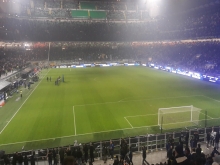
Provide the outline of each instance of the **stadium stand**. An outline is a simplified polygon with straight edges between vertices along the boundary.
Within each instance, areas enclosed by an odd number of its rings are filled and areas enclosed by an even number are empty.
[[[45,2],[46,7],[49,8],[61,8],[61,1],[55,1],[51,0],[50,2],[49,0]]]
[[[47,1],[35,1],[22,9],[21,18],[14,16],[0,17],[0,34],[2,42],[0,46],[0,77],[14,71],[23,69],[28,66],[28,61],[43,61],[48,59],[48,41],[51,47],[51,61],[59,61],[63,62],[68,61],[76,62],[83,61],[84,63],[88,61],[104,62],[109,61],[122,61],[125,59],[135,61],[141,61],[145,63],[153,63],[157,65],[166,65],[176,68],[177,66],[186,70],[198,72],[206,74],[210,73],[217,74],[220,72],[220,41],[215,38],[220,38],[220,2],[216,1],[211,4],[203,6],[199,6],[178,14],[178,19],[171,16],[161,16],[157,18],[152,18],[145,5],[120,2],[89,2],[55,1],[49,0]],[[188,162],[187,165],[210,165],[214,162],[220,164],[219,157],[220,153],[214,149],[204,154],[201,151],[194,143],[201,142],[204,150],[207,146],[203,142],[207,141],[207,132],[215,131],[219,133],[219,127],[214,128],[206,128],[199,130],[190,130],[190,135],[195,138],[193,142],[187,141],[185,149],[180,147],[182,134],[186,137],[186,132],[177,132],[169,134],[162,134],[127,138],[125,139],[133,148],[133,152],[141,152],[142,146],[147,145],[148,152],[155,151],[158,149],[166,150],[168,160],[158,164],[163,165],[172,163],[176,165],[174,153],[169,149],[173,144],[167,137],[171,135],[174,139],[174,146],[178,148],[173,148],[180,158],[185,155]],[[77,144],[54,149],[43,149],[35,151],[24,151],[13,154],[5,154],[0,151],[0,160],[6,164],[13,164],[27,162],[41,161],[47,159],[63,163],[64,159],[64,155],[75,157],[77,162],[86,161],[86,152],[85,145],[81,146]],[[128,145],[121,139],[114,139],[115,150],[114,154],[124,158],[126,161],[125,153],[129,153]],[[110,155],[108,143],[106,154],[104,147],[105,141],[101,142],[94,142],[94,150],[95,156],[102,158],[105,154]],[[24,44],[28,41],[32,42],[31,46],[27,48]],[[195,132],[199,132],[201,138],[196,140]],[[197,150],[189,152],[187,145]],[[20,42],[17,44],[7,45],[8,40],[10,42]],[[64,18],[56,20],[53,18]],[[209,145],[214,147],[212,143]],[[27,159],[24,155],[28,155]],[[117,165],[120,163],[113,163]]]
[[[93,152],[95,157],[102,158],[108,157],[108,163],[116,165],[123,163],[129,164],[130,158],[129,157],[129,153],[132,153],[133,161],[136,164],[141,163],[143,159],[139,153],[143,152],[144,150],[143,146],[146,146],[147,152],[147,160],[151,165],[160,164],[158,165],[179,164],[174,162],[179,157],[186,157],[182,160],[187,160],[187,164],[183,165],[192,165],[197,164],[204,165],[211,164],[214,162],[219,163],[219,153],[217,149],[213,147],[212,139],[209,143],[205,143],[210,132],[218,132],[219,127],[210,127],[205,129],[194,129],[177,132],[155,135],[146,135],[135,137],[126,138],[118,139],[113,139],[109,141],[105,141],[90,143],[79,144],[78,141],[74,141],[74,145],[65,146],[61,147],[26,151],[18,152],[11,154],[4,153],[4,151],[0,151],[0,158],[1,162],[6,164],[21,162],[25,162],[25,159],[29,162],[33,161],[41,165],[49,161],[59,164],[59,163],[63,164],[64,158],[67,156],[73,156],[78,164],[89,162],[91,161],[91,152]],[[114,157],[114,161],[110,161],[111,145],[111,141],[114,145],[114,150],[113,154],[118,156],[119,160],[118,164],[116,161],[117,157]],[[100,160],[96,159],[94,164],[100,164],[107,159]],[[189,148],[193,148],[190,152]]]
[[[188,70],[195,71],[203,73],[216,73],[220,72],[220,59],[218,55],[220,50],[219,48],[220,44],[220,40],[208,40],[210,41],[198,40],[190,41],[184,40],[186,41],[154,42],[88,42],[51,42],[51,52],[54,56],[51,56],[51,60],[60,60],[60,54],[62,54],[62,60],[77,60],[79,57],[85,61],[107,61],[111,59],[117,61],[125,59],[131,59],[138,61],[149,62],[160,65],[168,65],[174,67],[178,66]],[[48,43],[37,42],[32,44],[31,50],[25,50],[24,47],[25,43],[21,43],[12,45],[2,44],[2,48],[1,53],[2,57],[9,57],[3,54],[10,54],[10,58],[14,54],[15,57],[28,52],[32,54],[27,60],[47,60],[47,51],[44,50],[48,48]],[[16,46],[21,45],[23,46]]]

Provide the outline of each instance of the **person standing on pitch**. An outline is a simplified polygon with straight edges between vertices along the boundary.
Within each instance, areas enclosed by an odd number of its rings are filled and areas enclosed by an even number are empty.
[[[142,155],[143,159],[142,164],[146,164],[143,162],[145,162],[149,165],[150,165],[146,160],[146,149],[145,145],[142,149]]]
[[[22,90],[20,90],[20,96],[22,99]]]

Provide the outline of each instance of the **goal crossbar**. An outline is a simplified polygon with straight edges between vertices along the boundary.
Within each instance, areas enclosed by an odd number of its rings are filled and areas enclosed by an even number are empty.
[[[161,126],[161,124],[165,124],[165,125],[170,123],[187,122],[193,122],[195,124],[194,122],[199,120],[199,116],[201,109],[195,107],[191,105],[189,106],[172,107],[166,108],[159,108],[158,111],[158,125]],[[163,123],[161,123],[162,121],[162,117],[163,119]]]

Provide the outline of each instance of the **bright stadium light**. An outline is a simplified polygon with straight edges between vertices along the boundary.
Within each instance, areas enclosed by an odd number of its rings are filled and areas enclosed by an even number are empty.
[[[150,17],[155,17],[159,15],[159,7],[161,3],[161,0],[146,0],[146,5],[147,9],[149,12]]]

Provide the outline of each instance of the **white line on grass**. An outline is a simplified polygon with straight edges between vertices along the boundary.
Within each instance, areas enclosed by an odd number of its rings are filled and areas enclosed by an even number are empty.
[[[210,118],[213,119],[213,118],[208,115],[206,116]],[[206,115],[205,113],[201,112],[199,113]]]
[[[19,111],[29,98],[38,86],[41,82],[43,79],[43,77],[41,80],[33,90],[30,94],[25,100],[19,108],[14,114],[4,127],[1,131],[0,134],[2,133],[11,121]],[[48,70],[47,74],[49,72]],[[46,76],[45,74],[44,78]]]
[[[124,116],[127,118],[138,117],[147,116],[151,116],[158,115],[158,113],[154,113],[156,114],[152,114],[140,115],[128,116]],[[211,117],[207,115],[207,117],[211,118],[209,119],[215,119]],[[178,112],[180,113],[187,112],[185,111],[181,111],[183,112]],[[176,112],[168,112],[171,113],[178,113]],[[200,113],[206,115],[202,112],[200,112]],[[199,110],[198,109],[198,111],[199,111]]]
[[[186,96],[172,97],[164,97],[156,98],[142,99],[136,99],[132,100],[122,101],[123,99],[118,101],[112,102],[97,103],[85,104],[73,105],[76,107],[77,106],[81,106],[94,105],[109,104],[113,104],[121,102],[127,102],[136,101],[149,100],[153,100],[168,99],[182,98],[189,97],[196,97],[200,96],[200,97],[205,95],[192,95],[190,96]]]
[[[112,132],[117,131],[121,131],[134,129],[139,128],[147,128],[157,126],[159,125],[150,125],[148,126],[143,126],[139,127],[127,128],[120,129],[110,130],[104,131],[94,132],[81,134],[73,135],[66,136],[56,137],[44,139],[35,140],[27,141],[18,142],[5,144],[1,144],[0,146],[4,146],[8,145],[19,144],[25,143],[36,142],[50,140],[65,138],[80,136],[89,135],[100,133]],[[204,95],[193,95],[191,96],[181,96],[184,97],[191,97],[202,96],[207,97]],[[103,104],[107,104],[105,103],[98,103],[94,104],[93,103],[92,105]],[[80,106],[91,105],[91,104],[85,104],[83,105],[77,105]],[[182,98],[180,97],[168,97],[171,98]],[[117,102],[107,102],[110,103],[119,103]],[[216,119],[220,119],[220,118],[212,118],[213,120]],[[169,99],[167,98],[159,98],[162,99]],[[154,99],[149,99],[152,100]],[[177,123],[172,123],[175,124]],[[159,99],[158,97],[157,99]],[[137,101],[139,101],[138,99]],[[75,106],[77,106],[76,104]],[[152,113],[151,115],[153,115]],[[208,120],[210,120],[209,118]],[[200,121],[202,121],[201,119]]]
[[[128,122],[128,123],[131,127],[132,129],[133,127],[126,117],[123,118]]]
[[[154,113],[156,114],[152,114],[140,115],[128,116],[124,116],[127,118],[138,117],[145,116],[149,116],[158,115],[158,113]]]
[[[203,95],[205,97],[215,101],[220,102],[220,100],[217,100],[207,96]]]
[[[76,134],[76,125],[75,118],[75,114],[74,105],[73,107],[73,114],[74,120],[74,124],[75,136]]]

